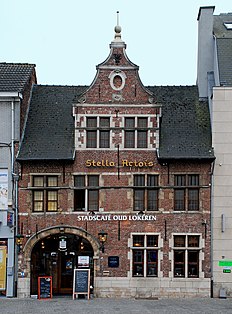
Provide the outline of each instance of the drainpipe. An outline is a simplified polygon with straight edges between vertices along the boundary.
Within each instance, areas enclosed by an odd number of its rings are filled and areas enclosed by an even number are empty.
[[[11,168],[12,182],[13,184],[14,178],[13,179],[14,172],[14,147],[15,133],[15,129],[14,125],[15,119],[15,110],[14,99],[11,103]],[[13,189],[13,185],[12,183],[12,187]]]
[[[213,230],[214,232],[213,225],[214,203],[213,199],[214,183],[214,177],[213,179],[214,173],[215,161],[213,161],[211,169],[210,178],[211,178],[210,187],[210,209],[211,207],[210,214],[210,229],[211,233],[210,242],[211,243],[210,248],[210,252],[211,270],[211,274],[210,295],[211,293],[210,297],[213,298],[213,288],[214,284],[213,279],[214,279],[213,266],[213,256],[214,258],[213,251],[213,235],[214,237]]]

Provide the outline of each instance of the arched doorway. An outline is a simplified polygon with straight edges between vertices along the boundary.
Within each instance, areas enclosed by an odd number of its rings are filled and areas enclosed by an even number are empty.
[[[40,233],[37,240],[34,239],[34,244],[31,248],[30,270],[31,276],[31,294],[38,294],[38,276],[52,276],[53,280],[53,295],[71,294],[73,287],[73,270],[76,268],[90,268],[91,272],[91,286],[94,286],[94,267],[93,258],[99,248],[98,242],[89,234],[69,227],[63,228],[61,233],[59,228],[56,227],[52,230],[47,230]]]

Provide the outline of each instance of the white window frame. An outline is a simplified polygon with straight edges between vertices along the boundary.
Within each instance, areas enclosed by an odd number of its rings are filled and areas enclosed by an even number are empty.
[[[163,277],[163,272],[159,269],[161,269],[160,266],[163,259],[163,251],[162,253],[161,249],[163,246],[163,240],[161,237],[161,233],[149,232],[147,233],[131,233],[131,235],[129,239],[128,240],[128,247],[130,248],[130,252],[128,252],[128,258],[130,261],[130,270],[128,273],[128,277],[132,278],[136,280],[139,279],[151,279],[153,280],[157,278]],[[133,244],[133,236],[139,236],[137,235],[147,237],[145,236],[151,235],[158,236],[158,246],[153,248],[157,250],[158,252],[157,265],[157,276],[147,276],[147,254],[144,254],[144,276],[141,277],[133,276],[133,250],[137,249],[141,249],[145,251],[153,249],[151,248],[153,247],[147,247],[146,245],[143,247],[134,247]],[[145,244],[147,243],[145,239]]]
[[[185,279],[192,280],[199,280],[199,278],[204,278],[204,273],[202,270],[202,263],[204,259],[204,255],[203,250],[205,246],[205,241],[203,238],[201,233],[172,233],[171,239],[169,241],[169,248],[170,246],[171,250],[169,253],[169,259],[171,262],[171,270],[169,273],[169,278],[171,278],[174,280],[187,280]],[[187,255],[189,250],[199,250],[199,277],[188,277],[188,262]],[[181,250],[185,250],[185,276],[183,277],[174,277],[174,251],[179,249]],[[187,240],[188,235],[189,236],[199,236],[199,247],[195,247],[189,248],[186,243],[185,246],[186,247],[182,247],[178,248],[174,246],[174,236],[185,236]]]

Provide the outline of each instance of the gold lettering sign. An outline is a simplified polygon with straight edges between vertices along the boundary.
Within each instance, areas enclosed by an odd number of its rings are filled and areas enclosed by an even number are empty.
[[[125,159],[121,161],[121,166],[124,167],[135,167],[139,168],[148,167],[152,167],[154,166],[154,162],[145,160],[146,161],[128,160]],[[107,160],[97,160],[99,161],[93,160],[87,160],[86,163],[86,167],[116,167],[117,165],[115,162]]]

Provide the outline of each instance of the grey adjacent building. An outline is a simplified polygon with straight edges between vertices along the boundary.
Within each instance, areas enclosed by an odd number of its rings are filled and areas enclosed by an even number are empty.
[[[17,151],[28,103],[32,84],[36,83],[35,65],[31,64],[22,64],[0,63],[0,294],[9,297],[15,296],[16,292],[17,278],[16,274],[17,270],[17,249],[15,246],[15,239],[19,233],[17,214],[17,185],[20,174],[15,163],[15,155]]]

